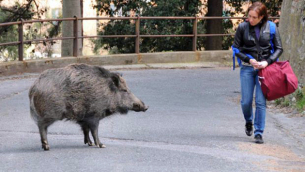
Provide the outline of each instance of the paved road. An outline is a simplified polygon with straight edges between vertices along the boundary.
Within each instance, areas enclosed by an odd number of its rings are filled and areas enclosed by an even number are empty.
[[[254,171],[293,171],[298,172],[305,171],[305,118],[290,118],[286,115],[268,111],[266,129],[264,136],[265,144],[259,145],[253,143],[253,137],[247,137],[244,132],[244,123],[239,104],[239,72],[226,68],[199,68],[195,69],[124,70],[120,70],[132,91],[151,108],[145,113],[130,112],[126,115],[115,115],[100,121],[100,139],[108,148],[101,149],[84,145],[82,133],[79,126],[71,122],[59,121],[50,127],[48,137],[51,151],[42,151],[40,143],[40,139],[37,127],[30,117],[28,95],[28,89],[38,75],[23,75],[11,77],[0,77],[0,171],[80,171],[135,172],[162,172],[166,171],[177,172],[200,172],[204,171],[217,172]]]

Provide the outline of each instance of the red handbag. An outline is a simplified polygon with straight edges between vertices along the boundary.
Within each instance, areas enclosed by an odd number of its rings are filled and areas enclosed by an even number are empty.
[[[259,79],[261,86],[262,91],[266,99],[270,101],[273,100],[283,97],[294,92],[298,87],[298,80],[293,71],[289,63],[289,61],[283,61],[279,62],[275,62],[265,68],[261,70],[259,70]]]

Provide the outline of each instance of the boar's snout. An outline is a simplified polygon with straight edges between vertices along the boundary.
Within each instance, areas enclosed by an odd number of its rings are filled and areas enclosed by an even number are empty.
[[[142,101],[141,104],[137,103],[133,103],[132,111],[133,110],[137,112],[143,111],[144,113],[149,107],[150,106],[145,106],[145,105]]]

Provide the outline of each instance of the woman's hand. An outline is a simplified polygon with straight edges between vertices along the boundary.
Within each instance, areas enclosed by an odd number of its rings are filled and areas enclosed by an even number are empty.
[[[268,66],[268,65],[267,61],[258,62],[254,59],[250,59],[249,63],[250,61],[250,63],[254,68],[255,69],[263,69]]]
[[[259,62],[258,61],[259,65],[258,69],[263,69],[267,67],[268,66],[268,62],[266,61],[261,61],[263,62]]]
[[[260,67],[259,62],[258,62],[254,59],[250,59],[249,63],[250,61],[250,64],[255,68],[253,69],[258,69]]]

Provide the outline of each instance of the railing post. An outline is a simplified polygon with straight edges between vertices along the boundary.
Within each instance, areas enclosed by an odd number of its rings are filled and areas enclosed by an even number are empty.
[[[135,49],[135,53],[138,53],[136,54],[140,53],[140,48],[139,50],[140,42],[140,18],[138,15],[136,22],[136,29],[135,27],[136,31],[136,36]]]
[[[78,20],[77,16],[74,16],[75,20],[73,20],[73,31],[74,35],[73,44],[73,55],[74,57],[78,57]]]
[[[18,52],[18,59],[19,61],[23,61],[23,51],[24,53],[23,49],[24,45],[23,38],[23,26],[24,22],[23,24],[23,19],[21,19],[21,22],[18,26],[19,37]]]
[[[193,41],[193,45],[192,50],[195,51],[196,51],[197,41],[197,16],[196,16],[193,22],[193,35],[194,33]]]

